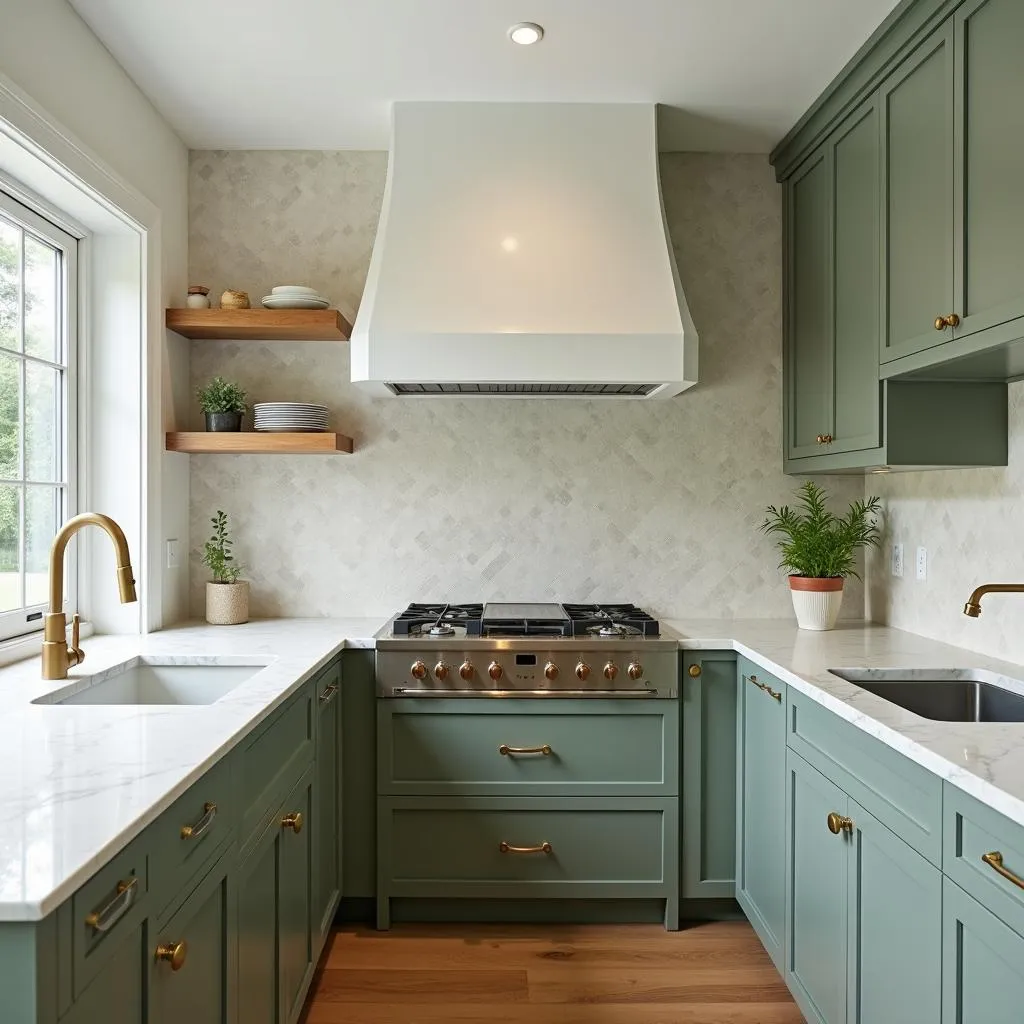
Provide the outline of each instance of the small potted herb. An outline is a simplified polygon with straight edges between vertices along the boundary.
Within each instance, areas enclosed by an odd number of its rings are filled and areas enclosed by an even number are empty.
[[[826,508],[827,496],[823,488],[809,480],[798,490],[799,500],[796,508],[769,506],[761,530],[768,535],[779,535],[778,543],[782,557],[779,567],[788,570],[794,608],[800,629],[827,630],[834,628],[842,601],[844,581],[847,576],[856,576],[856,555],[860,549],[879,545],[880,533],[876,518],[880,509],[880,499],[876,497],[852,502],[845,516],[837,516]]]
[[[233,431],[241,431],[242,417],[246,410],[246,392],[237,385],[226,380],[220,376],[216,376],[196,392],[205,417],[207,430],[216,432]]]
[[[206,584],[206,621],[212,624],[240,624],[249,620],[249,582],[238,580],[243,567],[235,561],[231,551],[233,543],[229,535],[228,516],[219,509],[212,519],[213,534],[205,544],[201,562],[210,570],[213,579]]]

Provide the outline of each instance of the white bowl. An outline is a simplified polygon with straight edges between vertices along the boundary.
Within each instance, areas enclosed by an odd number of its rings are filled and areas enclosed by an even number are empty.
[[[272,294],[277,295],[308,295],[316,297],[318,293],[316,289],[304,286],[282,285],[284,286],[277,286],[272,288]]]

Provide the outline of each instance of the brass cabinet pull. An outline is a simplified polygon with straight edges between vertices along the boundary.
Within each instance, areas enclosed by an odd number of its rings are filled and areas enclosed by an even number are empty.
[[[529,846],[523,847],[511,845],[505,841],[499,842],[499,851],[503,853],[522,854],[538,854],[536,853],[550,854],[554,851],[551,843],[546,841],[536,846]]]
[[[819,434],[816,438],[817,443],[820,445],[824,445],[831,444],[834,440],[833,435],[829,434]]]
[[[285,816],[281,821],[281,827],[293,830],[297,834],[301,832],[303,825],[303,816],[301,812],[293,812]]]
[[[989,865],[1000,875],[1018,887],[1024,889],[1024,880],[1005,867],[1002,853],[998,851],[994,851],[986,853],[981,857],[982,861]]]
[[[156,960],[169,963],[172,971],[177,972],[184,966],[187,956],[188,947],[185,941],[175,943],[165,943],[157,946],[155,956]]]
[[[827,826],[830,832],[837,835],[843,832],[852,833],[854,826],[854,822],[852,818],[838,814],[837,812],[830,812],[827,817]]]
[[[337,684],[330,684],[319,696],[319,703],[322,705],[329,703],[336,693],[338,688]]]
[[[702,674],[702,667],[697,664],[692,664],[688,670],[688,674],[693,678],[699,678]]]
[[[765,692],[776,701],[781,703],[782,699],[782,695],[781,691],[776,691],[766,684],[760,682],[754,674],[748,677],[750,682],[758,688]]]
[[[501,744],[497,750],[501,756],[539,754],[547,756],[552,755],[552,747],[546,743],[542,745],[531,747],[516,747],[505,744]]]
[[[130,880],[119,882],[116,889],[116,896],[107,904],[98,910],[91,912],[86,918],[86,924],[95,931],[100,933],[107,932],[127,911],[133,904],[138,892],[138,878],[133,876]]]
[[[952,313],[946,316],[939,316],[934,320],[934,326],[937,331],[942,331],[947,328],[955,328],[959,326],[961,322],[960,318],[957,313]]]
[[[204,805],[204,812],[201,818],[193,825],[186,825],[181,828],[180,833],[181,840],[190,840],[200,838],[208,829],[213,822],[218,810],[216,803],[206,802]]]

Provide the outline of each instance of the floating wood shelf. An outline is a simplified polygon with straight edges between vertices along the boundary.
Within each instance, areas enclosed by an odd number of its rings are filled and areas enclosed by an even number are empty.
[[[202,340],[311,341],[346,341],[350,336],[352,327],[337,309],[305,310],[298,309],[274,310],[262,308],[240,309],[209,309],[167,308],[165,320],[166,327],[188,338]]]
[[[351,453],[354,447],[352,438],[336,433],[232,432],[217,432],[198,431],[194,432],[170,432],[166,434],[166,447],[168,451],[185,453],[284,454],[318,454]]]

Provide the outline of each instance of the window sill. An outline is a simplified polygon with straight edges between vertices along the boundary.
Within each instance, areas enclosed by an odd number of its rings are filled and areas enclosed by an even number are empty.
[[[0,642],[0,667],[5,666],[31,658],[41,656],[43,633],[40,629],[38,632]],[[82,622],[80,626],[80,637],[85,638],[91,636],[94,632],[91,623]]]

